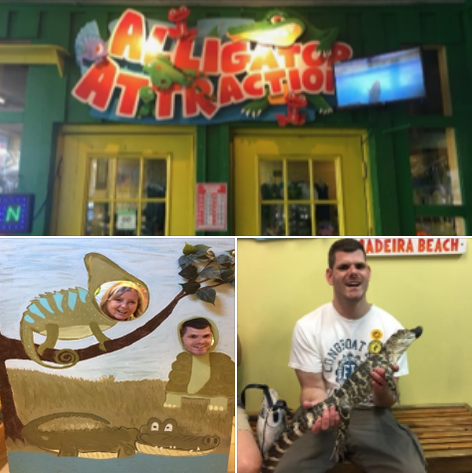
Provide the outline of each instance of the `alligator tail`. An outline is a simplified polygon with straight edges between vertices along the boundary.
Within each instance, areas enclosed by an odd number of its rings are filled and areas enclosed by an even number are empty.
[[[55,360],[58,364],[50,364],[43,361],[40,357],[36,350],[34,340],[34,333],[24,320],[21,320],[20,325],[20,338],[26,353],[28,357],[40,365],[48,368],[59,369],[66,369],[71,367],[78,363],[79,357],[76,351],[69,349],[59,350],[55,355]]]
[[[74,412],[65,412],[61,413],[55,413],[43,416],[33,420],[26,424],[23,428],[22,432],[24,436],[27,440],[33,436],[37,435],[40,426],[45,423],[49,421],[54,420],[61,418],[73,417],[77,417],[94,420],[102,422],[106,424],[110,424],[109,421],[97,415],[88,413]]]

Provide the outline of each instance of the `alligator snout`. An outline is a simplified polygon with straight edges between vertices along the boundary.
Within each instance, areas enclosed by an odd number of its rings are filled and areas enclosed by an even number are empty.
[[[208,436],[208,435],[203,437],[203,443],[209,447],[214,448],[218,446],[220,442],[220,441],[219,437],[215,436]]]
[[[422,326],[419,326],[411,330],[415,334],[416,338],[419,338],[421,335],[423,331],[423,330]]]

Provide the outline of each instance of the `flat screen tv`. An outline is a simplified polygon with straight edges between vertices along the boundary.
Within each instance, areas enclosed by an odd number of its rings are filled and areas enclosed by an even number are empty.
[[[414,48],[363,58],[333,63],[334,72],[337,107],[341,108],[348,107],[365,106],[403,100],[415,99],[425,97],[425,90],[423,68],[420,48]]]

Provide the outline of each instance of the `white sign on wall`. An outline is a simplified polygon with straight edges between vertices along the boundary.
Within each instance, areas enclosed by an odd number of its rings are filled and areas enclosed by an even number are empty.
[[[466,252],[466,243],[467,239],[463,238],[361,238],[360,241],[363,245],[368,256],[391,256],[414,255],[434,255],[457,254],[462,254]]]
[[[121,230],[135,230],[137,226],[136,211],[134,210],[121,210],[117,212],[116,229]]]
[[[197,183],[196,202],[196,217],[195,230],[205,230],[226,231],[227,227],[227,183]]]

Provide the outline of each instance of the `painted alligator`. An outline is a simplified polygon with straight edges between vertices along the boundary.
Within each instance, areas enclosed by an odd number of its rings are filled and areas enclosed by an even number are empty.
[[[23,429],[23,436],[28,442],[46,451],[55,453],[59,456],[80,456],[94,458],[127,457],[136,454],[135,442],[139,432],[138,429],[122,427],[110,427],[107,420],[97,415],[84,413],[66,412],[67,413],[52,414],[41,417],[26,424]],[[67,429],[60,430],[56,429],[46,430],[45,425],[49,422],[62,419],[79,418],[81,423],[88,426],[81,428],[74,428],[74,422],[67,420]],[[99,423],[96,428],[88,427],[92,420]]]
[[[390,337],[377,354],[372,355],[366,360],[360,364],[343,385],[324,401],[319,403],[307,410],[284,430],[268,452],[263,461],[262,473],[274,471],[285,453],[295,441],[312,428],[313,424],[322,414],[324,409],[335,406],[342,420],[337,428],[336,440],[332,458],[337,461],[344,458],[346,451],[346,438],[350,417],[351,410],[369,396],[372,390],[370,373],[376,366],[386,369],[385,377],[389,387],[396,397],[396,386],[393,375],[392,365],[398,362],[399,358],[415,340],[422,335],[422,326],[410,330],[404,329],[398,331]]]
[[[219,437],[206,435],[200,436],[189,434],[179,427],[174,419],[166,419],[163,423],[157,418],[151,418],[146,425],[141,427],[137,437],[136,446],[139,452],[147,454],[173,456],[185,456],[204,455],[212,452],[216,449],[220,442]]]
[[[283,10],[273,10],[267,13],[263,20],[248,24],[228,28],[226,35],[234,42],[239,41],[253,41],[267,46],[280,47],[288,47],[294,44],[297,39],[303,37],[304,41],[319,41],[316,50],[325,57],[331,56],[331,51],[339,32],[339,28],[318,29],[305,20]],[[253,101],[243,107],[242,112],[248,116],[256,117],[269,107],[272,98],[266,85],[264,97]],[[307,101],[312,104],[319,113],[323,114],[332,113],[332,108],[322,95],[305,94]]]
[[[178,456],[195,456],[208,454],[214,451],[220,443],[219,437],[206,435],[202,436],[189,434],[179,427],[175,419],[166,419],[163,423],[157,418],[152,418],[144,425],[140,429],[124,427],[110,427],[110,422],[103,418],[94,414],[74,412],[67,412],[47,415],[34,420],[25,425],[23,429],[23,436],[30,443],[50,453],[55,453],[59,456],[81,457],[99,459],[122,457],[130,457],[138,452],[155,455]],[[58,422],[66,424],[67,428],[57,429]]]
[[[145,287],[144,283],[128,273],[103,255],[96,253],[90,253],[84,256],[85,265],[89,276],[89,290],[77,287],[41,294],[34,298],[27,307],[20,322],[20,337],[26,353],[32,360],[45,367],[57,369],[64,369],[73,366],[79,361],[77,351],[69,349],[59,350],[55,355],[56,364],[44,362],[40,357],[46,349],[54,349],[58,340],[76,340],[85,338],[93,335],[99,343],[100,350],[106,352],[105,342],[110,339],[102,333],[120,322],[105,315],[99,308],[95,300],[95,293],[103,283],[113,281],[125,280],[134,282],[141,287]],[[34,333],[45,335],[46,339],[36,351],[34,340]]]

